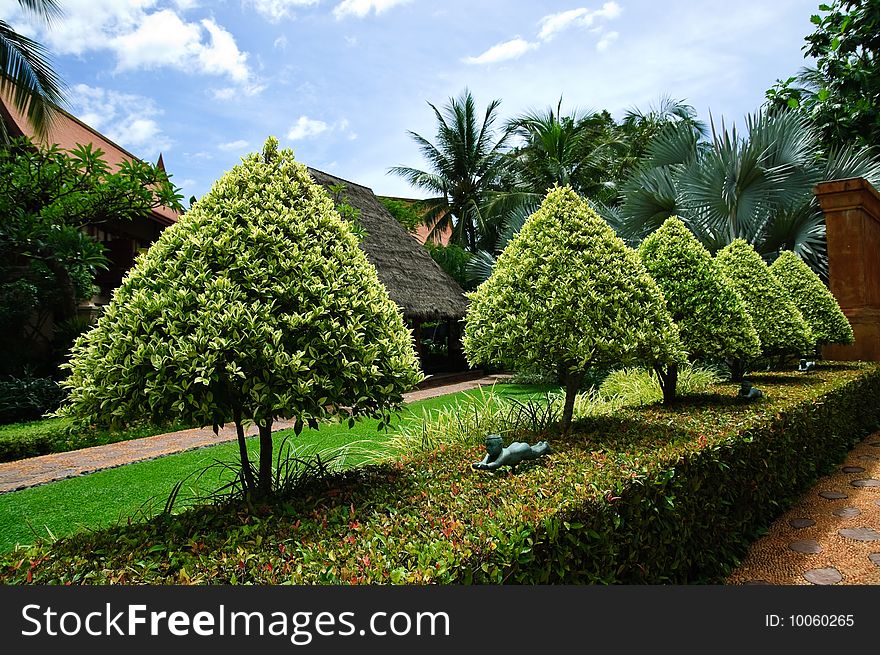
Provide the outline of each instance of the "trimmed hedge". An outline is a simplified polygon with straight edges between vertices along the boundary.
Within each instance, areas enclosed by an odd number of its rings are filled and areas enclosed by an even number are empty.
[[[76,428],[70,419],[53,418],[30,422],[0,425],[0,462],[6,462],[53,453],[65,452],[84,448],[151,436],[190,427],[185,425],[142,426],[120,431],[91,428]]]
[[[671,407],[624,408],[615,415],[577,423],[569,437],[552,439],[555,454],[512,475],[496,476],[470,470],[469,463],[481,457],[480,448],[455,445],[382,466],[366,467],[316,481],[279,508],[247,513],[238,506],[214,507],[20,550],[0,559],[0,581],[8,583],[503,583],[685,583],[722,581],[754,538],[818,476],[831,469],[858,440],[877,427],[880,416],[880,365],[826,365],[813,374],[775,373],[751,378],[766,394],[760,402],[743,406],[735,397],[737,384],[716,385],[714,393]]]

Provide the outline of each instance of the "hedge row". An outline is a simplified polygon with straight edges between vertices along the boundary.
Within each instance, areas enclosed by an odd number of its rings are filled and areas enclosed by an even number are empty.
[[[212,507],[17,551],[0,559],[0,581],[11,583],[503,583],[685,583],[721,581],[756,535],[819,475],[829,470],[865,434],[877,428],[880,417],[880,365],[827,366],[813,374],[783,373],[754,377],[752,381],[766,393],[763,400],[750,406],[737,402],[735,385],[717,385],[713,394],[688,398],[676,405],[623,409],[616,416],[581,422],[567,438],[556,437],[552,456],[509,476],[472,471],[468,465],[482,456],[479,448],[455,445],[382,466],[367,467],[312,482],[282,506],[251,513],[237,506]]]
[[[105,429],[87,428],[76,428],[70,419],[53,418],[30,422],[0,425],[0,462],[6,462],[53,453],[64,452],[95,446],[151,436],[186,428],[182,425],[156,426],[141,426],[122,431]]]

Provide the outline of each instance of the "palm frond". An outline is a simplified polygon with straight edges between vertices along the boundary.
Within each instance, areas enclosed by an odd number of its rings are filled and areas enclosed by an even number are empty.
[[[12,92],[12,99],[16,109],[27,117],[37,135],[42,137],[47,134],[58,105],[63,103],[63,84],[50,63],[48,51],[39,43],[14,31],[5,21],[0,20],[0,92]]]

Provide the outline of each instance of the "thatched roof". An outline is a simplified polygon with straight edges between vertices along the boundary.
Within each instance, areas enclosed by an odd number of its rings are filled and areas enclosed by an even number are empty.
[[[375,267],[392,300],[401,308],[406,318],[421,320],[446,319],[458,319],[464,316],[467,306],[467,301],[461,288],[431,257],[420,243],[400,225],[368,188],[309,167],[310,174],[316,182],[326,187],[342,184],[345,188],[340,195],[341,199],[360,212],[359,219],[366,233],[362,240],[361,245],[369,260]]]

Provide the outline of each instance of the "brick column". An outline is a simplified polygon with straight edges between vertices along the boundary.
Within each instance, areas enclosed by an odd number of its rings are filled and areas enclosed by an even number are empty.
[[[829,286],[854,329],[855,341],[852,345],[830,345],[823,348],[823,357],[832,360],[865,360],[880,361],[880,194],[863,178],[821,182],[814,190],[825,216],[829,267]]]

